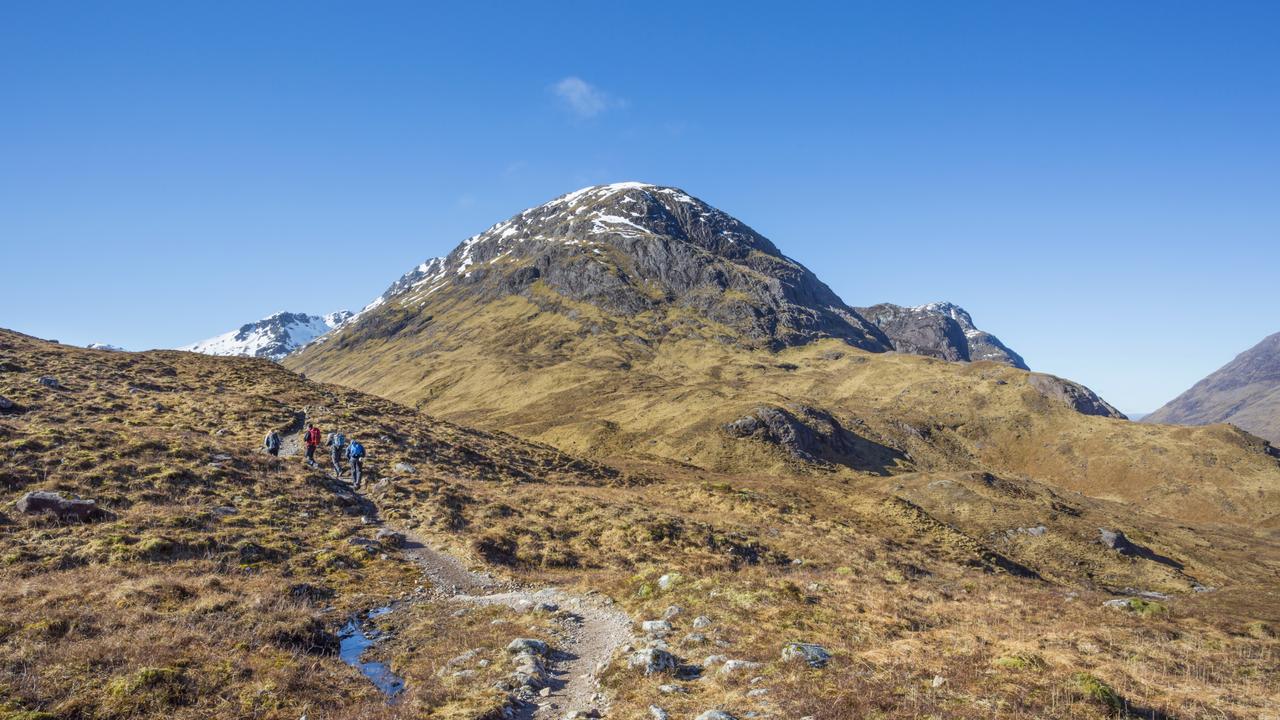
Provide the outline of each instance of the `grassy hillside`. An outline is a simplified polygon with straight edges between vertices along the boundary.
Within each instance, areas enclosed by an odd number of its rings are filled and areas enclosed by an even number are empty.
[[[618,317],[536,286],[531,294],[476,304],[465,294],[442,290],[419,308],[392,304],[375,317],[286,360],[287,365],[311,376],[357,387],[462,423],[503,430],[601,460],[648,459],[676,462],[712,472],[829,475],[844,478],[917,471],[977,471],[1030,479],[1097,498],[1137,504],[1146,510],[1187,522],[1234,524],[1280,530],[1280,459],[1256,438],[1229,427],[1172,428],[1084,415],[1036,389],[1034,374],[993,363],[956,364],[912,355],[863,352],[832,339],[772,353],[734,343],[732,331],[698,317],[683,325],[670,309],[657,316]],[[807,419],[817,434],[829,436],[835,422],[840,440],[816,463],[755,436],[736,439],[725,427],[763,407],[779,408]],[[388,318],[407,318],[389,334]]]
[[[548,447],[438,421],[386,400],[304,379],[268,362],[167,352],[132,354],[78,350],[1,332],[0,395],[16,403],[0,422],[0,718],[263,718],[492,717],[502,699],[491,685],[507,670],[503,647],[516,633],[557,641],[555,616],[494,608],[465,612],[417,591],[429,582],[392,546],[351,541],[372,535],[360,518],[373,514],[514,581],[606,595],[638,621],[671,615],[670,650],[686,665],[705,665],[703,680],[638,674],[619,656],[602,673],[612,718],[644,718],[655,703],[681,719],[718,706],[737,717],[1026,718],[1108,717],[1257,718],[1280,700],[1280,598],[1275,590],[1280,548],[1253,530],[1186,524],[1012,474],[946,468],[950,455],[933,442],[879,454],[857,445],[852,454],[887,461],[883,474],[794,464],[758,440],[676,443],[678,431],[704,422],[667,411],[668,429],[643,453],[621,451],[642,435],[619,420],[582,448],[621,458],[614,467],[580,461]],[[300,414],[364,440],[370,451],[368,493],[358,498],[293,458],[270,459],[255,450],[268,427],[296,428]],[[376,652],[409,682],[405,698],[391,706],[333,653],[334,634],[349,615],[397,598],[402,604],[379,623],[391,634]],[[112,517],[88,524],[60,524],[18,513],[14,501],[37,488],[94,497]],[[636,382],[655,384],[651,407],[626,405],[645,421],[674,396],[740,411],[708,388],[681,388],[656,364]],[[821,670],[781,659],[783,647],[795,641],[820,643],[833,657]],[[759,368],[707,359],[703,373],[721,367],[721,386],[757,388]],[[814,347],[781,376],[799,379],[834,362],[857,366],[860,353],[824,360]],[[588,419],[610,400],[586,356],[580,373],[602,402],[578,401]],[[446,671],[449,660],[472,648],[486,662],[465,678]],[[1098,543],[1098,527],[1122,531],[1132,543],[1117,551]],[[572,409],[531,374],[524,393]],[[761,663],[735,673],[703,660],[710,655]],[[494,381],[485,397],[512,398],[522,389]],[[1141,600],[1136,590],[1169,593],[1166,600]],[[912,384],[904,402],[934,393]],[[704,467],[669,461],[683,451]],[[841,419],[871,439],[880,431]],[[1027,393],[991,382],[989,393]],[[60,390],[39,384],[39,377],[57,378]]]

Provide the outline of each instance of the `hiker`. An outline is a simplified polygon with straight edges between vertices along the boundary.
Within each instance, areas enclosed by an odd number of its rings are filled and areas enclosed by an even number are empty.
[[[308,423],[304,436],[306,459],[307,463],[313,468],[316,467],[314,456],[316,448],[320,445],[321,437],[321,431],[312,423]]]
[[[264,446],[267,452],[273,456],[278,456],[282,443],[279,433],[273,429],[266,436],[264,442]]]
[[[342,471],[341,464],[341,460],[346,440],[342,433],[335,431],[329,434],[326,444],[330,449],[331,460],[335,473],[335,479],[341,479]]]
[[[362,445],[353,438],[347,446],[347,455],[351,465],[352,473],[352,485],[353,489],[357,489],[361,486],[362,470],[362,462],[365,455],[365,451]]]

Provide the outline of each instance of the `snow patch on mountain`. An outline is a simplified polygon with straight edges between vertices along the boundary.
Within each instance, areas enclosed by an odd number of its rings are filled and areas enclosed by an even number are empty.
[[[248,323],[235,330],[182,347],[177,349],[212,355],[266,357],[277,361],[299,348],[311,343],[351,321],[356,315],[346,310],[319,316],[300,313],[279,312],[255,322]]]

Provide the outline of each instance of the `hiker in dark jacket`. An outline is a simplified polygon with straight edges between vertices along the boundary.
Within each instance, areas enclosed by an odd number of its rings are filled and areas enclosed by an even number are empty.
[[[334,431],[329,434],[326,444],[330,449],[331,460],[335,473],[335,479],[341,479],[342,472],[341,463],[346,440],[342,433]]]
[[[316,467],[314,456],[316,448],[320,445],[321,439],[321,431],[312,423],[308,423],[307,429],[304,434],[306,461],[312,468]]]
[[[353,489],[357,489],[361,486],[362,474],[362,462],[365,455],[365,451],[362,445],[356,440],[352,439],[347,447],[347,456],[350,462],[352,471],[352,485]]]
[[[279,433],[273,429],[266,436],[264,442],[264,447],[269,454],[278,457],[281,445],[281,439]]]

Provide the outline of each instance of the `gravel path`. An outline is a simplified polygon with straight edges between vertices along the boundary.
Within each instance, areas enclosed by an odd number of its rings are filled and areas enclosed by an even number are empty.
[[[615,650],[633,639],[630,618],[603,598],[571,594],[556,588],[526,589],[516,588],[495,579],[489,574],[469,571],[458,558],[433,548],[412,535],[407,535],[406,554],[424,570],[438,596],[445,599],[476,604],[500,604],[523,611],[546,602],[555,605],[563,612],[558,614],[564,633],[549,657],[550,693],[515,707],[516,718],[560,718],[574,711],[586,713],[596,709],[603,715],[607,710],[605,697],[601,694],[598,677]]]

